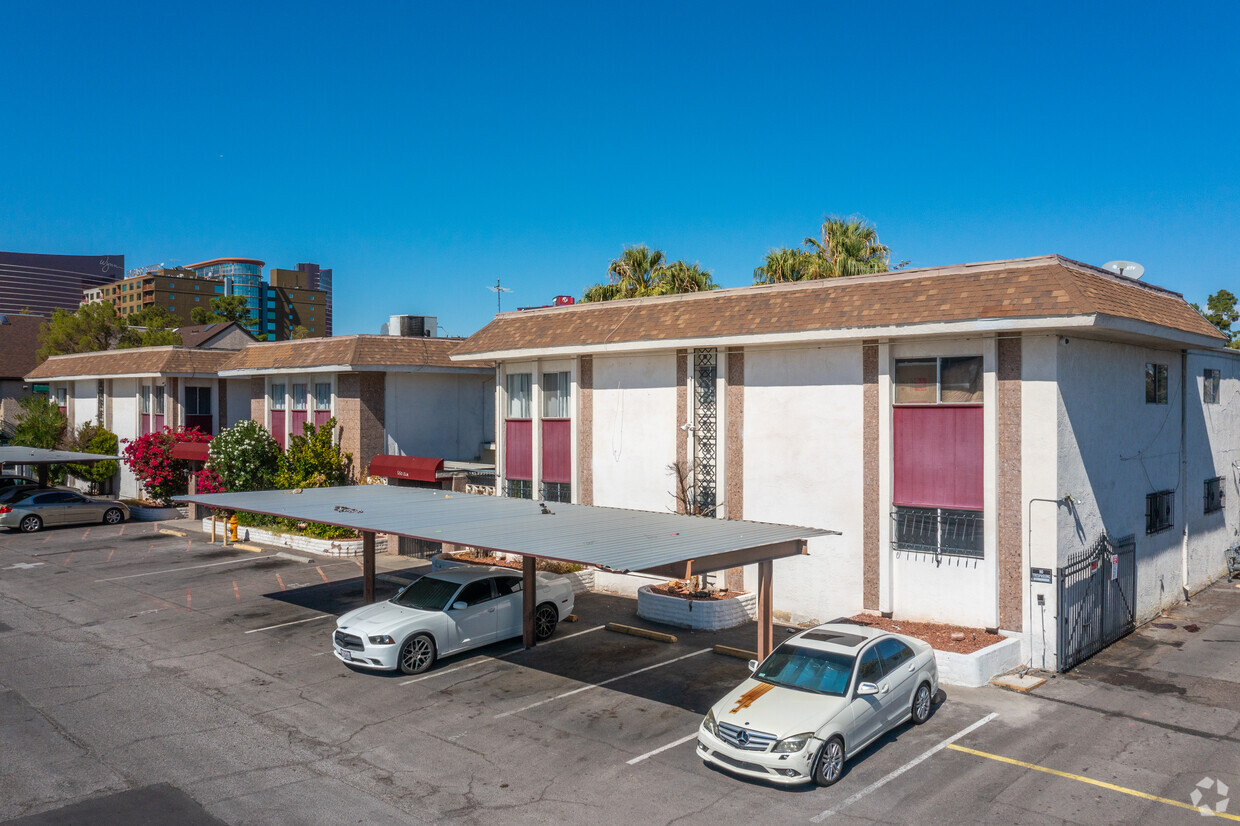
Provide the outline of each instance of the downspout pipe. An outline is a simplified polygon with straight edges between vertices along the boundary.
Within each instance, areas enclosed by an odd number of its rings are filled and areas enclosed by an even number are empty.
[[[1180,441],[1179,506],[1182,517],[1182,568],[1181,572],[1183,596],[1186,603],[1190,602],[1188,558],[1188,542],[1189,538],[1188,511],[1185,499],[1187,492],[1187,449],[1186,418],[1188,381],[1187,366],[1187,350],[1181,350],[1181,390]]]

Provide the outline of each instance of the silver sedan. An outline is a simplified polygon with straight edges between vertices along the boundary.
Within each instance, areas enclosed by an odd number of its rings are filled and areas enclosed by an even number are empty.
[[[124,503],[114,500],[89,498],[75,491],[63,489],[50,490],[44,489],[16,497],[6,504],[0,505],[0,526],[24,532],[36,532],[47,526],[89,523],[119,524],[129,518],[129,509]]]

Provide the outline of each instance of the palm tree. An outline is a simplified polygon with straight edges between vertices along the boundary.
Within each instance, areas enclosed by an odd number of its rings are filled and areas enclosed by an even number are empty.
[[[828,278],[889,271],[890,249],[879,242],[875,227],[859,217],[844,218],[836,216],[826,216],[821,231],[821,239],[811,237],[805,239],[805,244],[811,254],[818,258],[823,272],[812,277]]]
[[[584,293],[582,302],[597,302],[617,299],[664,295],[718,289],[709,270],[703,270],[698,263],[688,264],[683,260],[667,263],[665,252],[642,245],[626,246],[623,253],[608,265],[609,282],[592,285]]]
[[[782,247],[768,251],[764,263],[754,270],[754,284],[790,282],[805,280],[815,277],[814,273],[818,270],[814,256],[803,249]]]
[[[649,294],[655,287],[666,261],[665,253],[660,250],[651,250],[645,244],[626,246],[621,256],[610,263],[608,269],[612,284],[618,286],[625,297],[631,297]]]
[[[712,273],[708,270],[703,270],[698,263],[688,264],[680,259],[660,269],[652,295],[668,295],[713,290],[719,287],[712,281]]]

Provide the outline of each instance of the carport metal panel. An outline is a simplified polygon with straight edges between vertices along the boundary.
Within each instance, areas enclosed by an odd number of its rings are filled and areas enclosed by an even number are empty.
[[[121,458],[118,456],[45,449],[11,445],[0,447],[0,466],[12,465],[27,466],[36,466],[40,486],[47,486],[49,465],[70,463],[77,464],[91,464],[102,461],[115,461]]]
[[[770,627],[772,559],[806,553],[804,539],[839,533],[823,529],[734,520],[724,520],[672,514],[475,495],[427,489],[370,485],[188,496],[176,499],[228,510],[237,510],[335,525],[359,531],[365,537],[379,532],[524,556],[527,579],[533,575],[533,558],[544,558],[599,567],[623,573],[648,572],[678,578],[744,564],[759,563],[759,601],[759,654],[768,653],[772,635]],[[366,541],[369,559],[365,560],[367,600],[373,597],[373,542]],[[532,644],[532,621],[527,628],[526,645]],[[526,605],[527,620],[532,620],[533,604]]]

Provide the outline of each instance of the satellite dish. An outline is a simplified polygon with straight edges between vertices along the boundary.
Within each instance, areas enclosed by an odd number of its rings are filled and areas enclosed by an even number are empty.
[[[1144,267],[1140,264],[1135,262],[1122,260],[1116,260],[1104,264],[1103,268],[1124,276],[1135,279],[1140,279],[1143,275],[1145,271]]]

